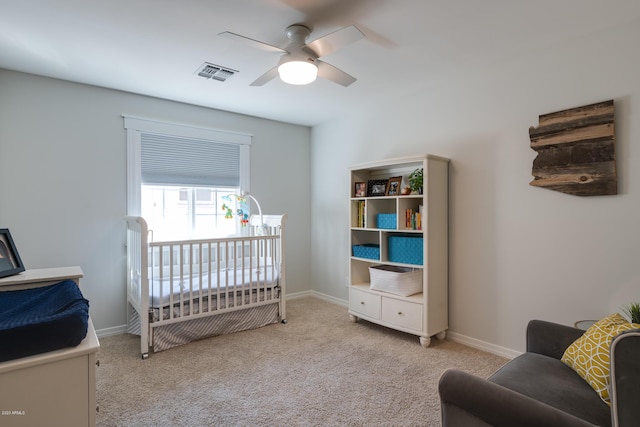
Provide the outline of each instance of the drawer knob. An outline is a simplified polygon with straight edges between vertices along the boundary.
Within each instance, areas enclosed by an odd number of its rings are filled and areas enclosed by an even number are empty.
[[[363,305],[366,303],[363,301],[361,301],[360,304]]]
[[[398,314],[400,317],[403,313],[402,312],[398,312]]]

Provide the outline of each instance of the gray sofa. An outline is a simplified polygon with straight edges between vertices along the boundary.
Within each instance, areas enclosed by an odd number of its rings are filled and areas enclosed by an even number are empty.
[[[640,330],[627,331],[614,338],[611,344],[611,408],[605,403],[586,381],[560,360],[566,348],[585,332],[581,329],[533,319],[528,325],[526,335],[526,352],[510,361],[486,380],[458,370],[447,370],[441,377],[439,383],[442,423],[442,427],[502,426],[506,427],[595,426],[640,426]]]

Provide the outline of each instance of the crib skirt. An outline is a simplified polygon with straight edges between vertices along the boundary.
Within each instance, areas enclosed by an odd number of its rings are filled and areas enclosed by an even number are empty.
[[[274,303],[245,309],[217,314],[213,316],[198,318],[160,326],[153,327],[153,351],[157,352],[200,339],[262,327],[279,321],[279,303]],[[129,333],[140,335],[140,320],[136,310],[131,310],[128,328]]]

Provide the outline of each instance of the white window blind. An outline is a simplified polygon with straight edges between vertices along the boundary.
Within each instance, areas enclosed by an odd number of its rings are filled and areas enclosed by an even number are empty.
[[[212,141],[166,135],[160,135],[142,132],[141,137],[141,179],[143,184],[224,187],[240,187],[240,146],[236,144],[228,144]]]
[[[129,215],[141,215],[141,184],[158,185],[172,185],[222,187],[234,187],[244,191],[249,191],[249,152],[252,136],[248,134],[133,117],[124,115],[124,126],[127,131],[127,211]]]

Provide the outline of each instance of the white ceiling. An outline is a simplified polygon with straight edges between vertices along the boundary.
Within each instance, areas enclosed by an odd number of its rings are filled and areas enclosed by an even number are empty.
[[[640,0],[242,0],[3,0],[0,4],[0,68],[13,70],[142,94],[297,124],[312,126],[351,112],[373,108],[384,108],[394,96],[426,89],[431,84],[446,84],[447,77],[508,61],[514,57],[531,55],[533,63],[537,51],[619,25],[640,19]],[[312,28],[311,40],[350,24],[358,26],[367,37],[321,59],[356,77],[358,81],[346,88],[322,79],[306,86],[290,86],[276,79],[260,87],[249,87],[250,83],[278,62],[278,55],[256,50],[245,44],[219,36],[219,32],[230,31],[277,46],[286,45],[285,28],[293,23],[303,23]],[[205,61],[240,71],[225,83],[199,78],[196,71]]]

